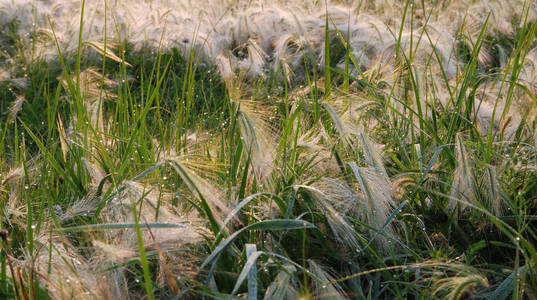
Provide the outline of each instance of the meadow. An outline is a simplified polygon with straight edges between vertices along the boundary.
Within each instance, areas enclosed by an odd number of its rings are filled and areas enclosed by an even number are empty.
[[[537,299],[537,3],[533,0],[374,0],[370,1],[318,0],[123,0],[0,0],[0,299]]]

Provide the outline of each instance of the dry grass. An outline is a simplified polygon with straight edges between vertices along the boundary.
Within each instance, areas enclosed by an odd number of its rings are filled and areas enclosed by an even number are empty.
[[[254,299],[438,298],[448,299],[532,297],[537,293],[535,236],[537,147],[537,28],[537,5],[534,1],[466,0],[432,1],[166,1],[0,0],[0,98],[4,114],[0,115],[0,195],[2,251],[0,270],[0,296],[21,299],[115,299],[187,297],[224,298],[233,294]]]

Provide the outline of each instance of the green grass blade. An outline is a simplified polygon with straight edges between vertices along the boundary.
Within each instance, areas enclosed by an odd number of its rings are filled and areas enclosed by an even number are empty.
[[[90,231],[109,230],[132,229],[136,229],[136,223],[105,223],[101,224],[92,224],[84,225],[69,227],[58,228],[57,231],[67,231],[71,232],[80,231]],[[176,228],[184,228],[188,226],[182,224],[164,223],[154,222],[150,222],[141,224],[149,229]]]
[[[139,222],[138,221],[138,216],[136,210],[136,206],[133,204],[132,211],[134,219],[134,224],[136,232],[139,249],[140,255],[140,261],[142,265],[143,270],[144,282],[144,286],[147,296],[149,300],[153,300],[155,299],[153,291],[153,285],[150,272],[149,265],[147,259],[146,253]]]
[[[255,230],[269,231],[278,230],[291,230],[302,229],[315,228],[315,225],[303,220],[287,219],[282,219],[278,220],[271,220],[254,223],[237,231],[232,234],[227,238],[220,243],[213,251],[204,261],[200,267],[200,271],[204,268],[218,256],[242,233],[246,231]]]
[[[244,266],[238,278],[232,291],[232,295],[236,294],[244,280],[248,277],[248,299],[257,299],[256,270],[256,262],[259,257],[265,252],[261,251],[256,251],[256,245],[250,246],[250,250],[248,253],[248,247],[252,244],[247,244],[247,261]]]

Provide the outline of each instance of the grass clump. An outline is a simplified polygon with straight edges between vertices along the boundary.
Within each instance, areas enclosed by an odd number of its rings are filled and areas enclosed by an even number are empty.
[[[53,26],[62,19],[48,21],[46,27],[35,10],[33,28],[22,18],[8,22],[3,14],[0,24],[9,24],[0,35],[0,104],[0,225],[0,296],[19,299],[213,298],[284,299],[358,299],[469,298],[528,299],[537,294],[535,241],[537,129],[535,103],[537,26],[529,3],[522,4],[523,12],[507,6],[500,14],[482,14],[481,4],[473,4],[467,15],[456,17],[451,11],[461,3],[418,5],[406,0],[398,8],[403,13],[394,19],[386,17],[391,8],[381,5],[293,4],[297,11],[291,15],[280,5],[270,4],[267,9],[234,3],[211,28],[204,20],[194,27],[170,33],[177,43],[170,42],[160,18],[156,19],[161,38],[142,41],[125,30],[120,8],[88,19],[88,11],[98,11],[91,3],[78,3],[80,18],[73,32]],[[97,41],[90,19],[104,21],[103,43]],[[265,28],[276,15],[283,21],[270,30],[283,34],[281,40]],[[54,54],[39,48],[48,42],[57,47]],[[0,12],[22,8],[0,2]],[[439,12],[446,10],[454,23],[449,26]],[[136,3],[133,9],[149,9],[146,3]]]

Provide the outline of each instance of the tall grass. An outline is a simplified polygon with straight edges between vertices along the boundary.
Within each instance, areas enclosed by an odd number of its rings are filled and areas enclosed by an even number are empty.
[[[125,8],[105,1],[104,12],[90,2],[67,2],[57,7],[70,8],[79,13],[74,29],[52,14],[45,19],[36,8],[49,9],[44,3],[36,4],[29,22],[28,7],[0,0],[0,22],[6,29],[0,36],[0,110],[7,112],[0,115],[0,204],[1,212],[0,295],[5,298],[26,299],[226,298],[271,299],[353,299],[466,298],[529,299],[537,295],[536,204],[537,199],[535,80],[537,24],[531,2],[506,4],[503,10],[487,13],[501,2],[472,3],[466,15],[458,16],[454,11],[472,1],[450,1],[448,5],[408,1],[391,6],[379,2],[348,5],[325,2],[319,4],[235,3],[215,4],[213,12],[191,3],[182,6],[201,13],[197,24],[166,1],[132,1],[132,10],[150,15],[166,7],[164,15],[141,17],[152,36],[141,37],[143,30],[126,19]],[[14,10],[20,13],[19,19],[5,17]],[[44,50],[43,45],[55,45],[55,53]]]

